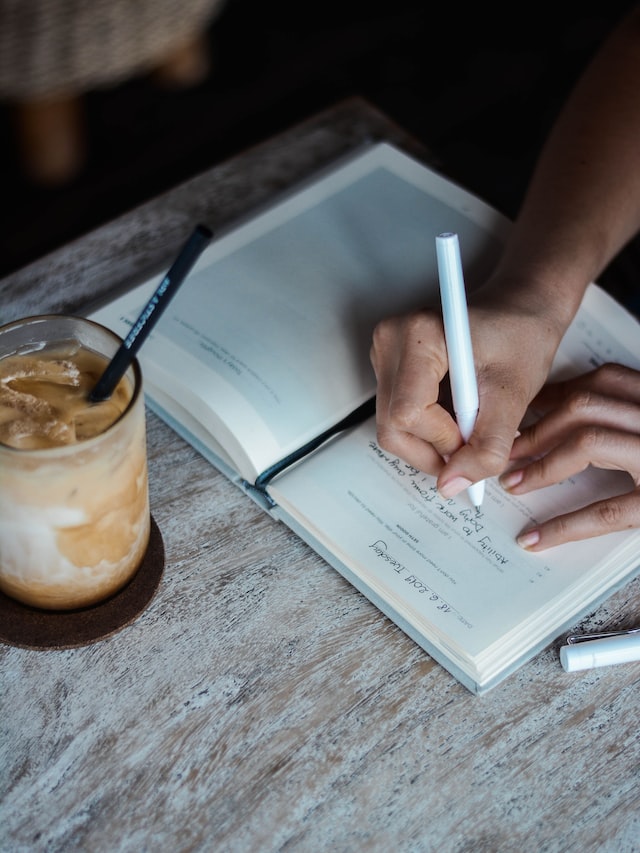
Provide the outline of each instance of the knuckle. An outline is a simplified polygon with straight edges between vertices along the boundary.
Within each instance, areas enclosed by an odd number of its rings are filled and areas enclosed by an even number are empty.
[[[598,518],[604,529],[616,530],[621,529],[625,526],[625,513],[623,507],[618,503],[614,501],[605,501],[600,503],[596,506],[596,510]]]
[[[403,327],[403,334],[410,350],[414,350],[419,357],[432,356],[439,351],[438,342],[442,340],[440,335],[436,334],[436,323],[438,322],[434,316],[423,309],[406,316]]]
[[[397,431],[414,433],[421,421],[423,413],[422,407],[410,399],[393,401],[389,408],[389,421],[391,428]]]
[[[374,327],[373,332],[373,338],[374,342],[380,339],[384,339],[389,333],[389,331],[393,323],[393,318],[387,317],[378,321]]]
[[[504,454],[493,448],[488,450],[483,451],[481,455],[482,465],[482,469],[487,472],[486,476],[490,477],[499,475],[505,470],[508,460],[508,454]]]
[[[374,327],[372,335],[371,351],[373,352],[386,350],[393,335],[393,322],[391,318],[387,318],[382,320]]]
[[[405,323],[405,331],[410,338],[419,338],[424,332],[428,325],[427,320],[427,315],[423,312],[414,312],[407,315]]]
[[[570,416],[578,419],[585,416],[593,406],[594,396],[592,392],[586,389],[581,389],[570,392],[566,400],[566,408]]]
[[[402,447],[402,438],[398,431],[387,426],[378,426],[376,435],[379,446],[383,449],[391,453],[398,453]]]
[[[555,519],[552,525],[547,525],[553,528],[554,538],[558,541],[568,541],[574,538],[572,534],[570,526],[566,518],[561,516]]]
[[[627,380],[629,373],[629,369],[621,364],[608,362],[601,365],[595,370],[593,376],[600,387],[608,387],[611,385],[616,385]]]
[[[487,472],[487,476],[495,476],[501,474],[507,466],[509,460],[512,444],[506,441],[503,436],[494,435],[485,438],[479,451],[482,462],[482,469]]]
[[[601,428],[593,424],[589,424],[582,427],[576,431],[574,439],[575,445],[578,451],[583,455],[590,460],[594,453],[602,444],[605,433]]]

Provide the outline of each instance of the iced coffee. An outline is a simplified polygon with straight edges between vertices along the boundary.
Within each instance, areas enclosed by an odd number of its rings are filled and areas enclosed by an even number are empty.
[[[88,395],[122,341],[102,326],[76,317],[51,315],[19,321],[0,328],[0,590],[25,604],[44,609],[74,609],[98,603],[120,590],[137,571],[147,548],[150,531],[144,405],[139,366],[135,361],[106,402],[89,403]]]

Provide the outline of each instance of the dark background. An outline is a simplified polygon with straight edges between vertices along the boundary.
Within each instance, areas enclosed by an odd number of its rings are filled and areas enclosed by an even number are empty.
[[[607,33],[633,3],[624,2],[578,4],[557,2],[554,6],[506,7],[396,0],[384,6],[352,0],[330,0],[314,5],[286,0],[229,0],[207,31],[214,63],[207,79],[189,91],[160,90],[144,75],[87,95],[90,155],[82,175],[60,189],[33,187],[21,173],[12,135],[10,107],[0,104],[0,174],[3,199],[0,227],[0,277],[172,186],[349,95],[362,95],[426,144],[438,158],[443,171],[509,215],[515,214],[541,142],[574,81]]]

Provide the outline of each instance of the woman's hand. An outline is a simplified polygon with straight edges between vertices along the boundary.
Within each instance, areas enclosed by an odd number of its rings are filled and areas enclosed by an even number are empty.
[[[377,378],[377,432],[380,445],[420,470],[438,477],[438,488],[443,497],[453,497],[474,482],[502,473],[507,467],[514,438],[527,407],[546,380],[552,359],[564,328],[556,325],[532,301],[509,305],[503,285],[496,300],[477,301],[468,308],[479,392],[479,412],[474,431],[468,443],[464,444],[454,417],[441,398],[441,390],[448,393],[448,364],[442,320],[438,312],[425,310],[383,320],[375,329],[371,351],[371,359]]]
[[[514,444],[510,459],[516,466],[502,476],[500,482],[508,492],[519,495],[559,482],[591,466],[599,468],[623,471],[629,473],[629,489],[617,496],[597,501],[581,509],[556,517],[522,533],[518,538],[519,544],[528,550],[537,551],[559,544],[640,526],[640,372],[620,365],[608,364],[575,379],[546,386],[534,401],[534,406],[545,413],[540,420],[523,431]],[[536,460],[519,466],[516,461],[527,458]]]

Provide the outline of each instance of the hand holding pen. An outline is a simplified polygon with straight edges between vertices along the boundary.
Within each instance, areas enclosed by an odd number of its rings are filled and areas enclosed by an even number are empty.
[[[502,474],[509,466],[513,443],[528,405],[545,381],[558,339],[554,337],[544,303],[537,301],[533,306],[526,293],[527,280],[518,281],[494,273],[491,278],[475,287],[469,299],[469,324],[473,334],[473,359],[481,403],[473,432],[473,444],[467,444],[454,414],[441,403],[440,391],[449,385],[449,361],[441,311],[431,307],[387,317],[375,327],[370,357],[377,377],[376,417],[378,441],[381,447],[422,471],[437,477],[438,490],[443,497],[451,498],[468,490],[473,483]],[[436,258],[434,250],[434,272],[437,276]],[[470,407],[473,420],[474,402]]]

